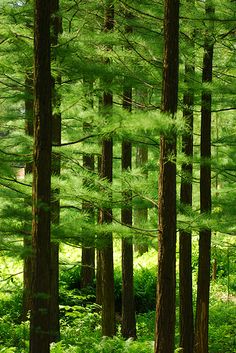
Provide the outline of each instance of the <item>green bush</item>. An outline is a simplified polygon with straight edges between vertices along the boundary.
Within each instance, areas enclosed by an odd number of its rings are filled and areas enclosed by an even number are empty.
[[[0,318],[0,348],[9,349],[7,350],[3,350],[3,352],[14,352],[19,353],[25,351],[27,351],[25,347],[28,347],[29,333],[29,324],[27,323],[16,324],[16,323],[12,321],[12,319],[10,315],[6,315]]]
[[[226,303],[228,302],[217,302],[216,304],[210,307],[210,312],[209,335],[209,345],[211,353],[225,353],[223,352],[232,353],[236,353],[236,320],[235,322],[236,314],[236,306],[233,302]]]
[[[22,291],[17,288],[16,291],[10,294],[2,294],[0,298],[0,317],[4,317],[2,316],[7,315],[12,319],[10,320],[16,322],[14,323],[20,322],[20,319],[22,311],[22,301],[23,295]]]
[[[155,309],[156,295],[156,267],[150,268],[151,269],[140,267],[134,271],[134,282],[135,304],[136,312],[140,313],[144,313]],[[80,290],[80,268],[78,266],[66,271],[62,271],[61,280],[60,299],[60,303],[66,305],[84,305],[94,303],[96,299],[95,287],[84,290]],[[119,313],[121,312],[122,294],[122,278],[121,267],[116,267],[114,274],[115,302],[115,310]]]
[[[156,267],[155,267],[149,269],[140,267],[142,268],[135,269],[134,274],[134,285],[135,299],[135,303],[136,311],[139,313],[143,313],[155,310],[156,302],[156,288],[157,282],[156,275],[157,277],[156,271]]]
[[[80,280],[81,266],[77,265],[79,266],[73,266],[73,267],[68,269],[66,268],[61,268],[60,275],[60,284],[70,290],[75,289],[80,289]]]
[[[95,341],[92,337],[87,337],[87,339],[84,335],[80,338],[80,342],[77,346],[66,345],[61,342],[52,345],[51,352],[54,353],[138,353],[136,352],[143,353],[153,353],[153,342],[145,341],[147,342],[142,342],[134,341],[130,339],[126,341],[118,337],[114,337],[113,339],[105,337],[99,339]]]

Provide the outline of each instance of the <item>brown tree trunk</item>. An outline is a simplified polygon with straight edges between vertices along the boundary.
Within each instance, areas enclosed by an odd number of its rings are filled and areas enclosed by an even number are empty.
[[[82,250],[81,269],[81,288],[85,288],[90,286],[90,287],[94,285],[95,273],[95,245],[94,247],[95,240],[95,236],[89,231],[83,230]],[[84,201],[82,205],[83,210],[88,214],[90,224],[94,223],[95,215],[94,209],[93,205],[89,202]],[[83,167],[90,171],[94,171],[94,156],[90,154],[85,154],[84,152],[83,159]],[[90,96],[90,91],[92,91],[93,83],[88,81],[84,80],[85,94],[88,103],[91,108],[93,107],[93,102]],[[84,123],[83,129],[85,133],[89,133],[91,129],[91,124],[87,123]],[[83,182],[85,187],[86,187],[88,183],[85,177]]]
[[[99,238],[98,241],[96,248],[97,248],[96,255],[96,302],[98,305],[102,305],[102,269],[101,250],[101,244],[99,244]],[[101,178],[101,156],[98,156],[97,162],[97,166],[98,174]],[[98,214],[98,222],[99,224],[100,211],[99,209]],[[100,105],[101,107],[101,103],[100,101]]]
[[[102,334],[105,336],[113,336],[115,333],[115,309],[114,286],[113,246],[113,238],[111,232],[107,232],[102,235],[102,247],[100,251],[101,267],[102,298]],[[112,171],[113,145],[112,138],[110,138],[102,141],[102,154],[101,177],[106,179],[112,182]],[[100,210],[99,219],[99,224],[108,224],[112,222],[112,208],[104,208]],[[108,93],[104,93],[104,105],[107,107],[112,106],[112,95]]]
[[[50,3],[46,1],[35,0],[34,12],[34,119],[35,123],[34,130],[34,152],[33,175],[33,189],[32,193],[33,203],[32,214],[33,218],[32,225],[32,247],[33,251],[32,262],[32,303],[30,323],[30,353],[49,353],[50,349],[50,244],[50,228],[51,218],[50,214],[51,190],[51,162],[52,128],[51,86],[50,51]]]
[[[179,237],[179,288],[180,310],[180,346],[183,350],[184,353],[193,353],[194,333],[192,287],[192,236],[191,231],[181,230],[180,228]],[[182,173],[181,184],[180,201],[184,207],[187,206],[192,207],[192,168],[193,146],[193,116],[194,94],[193,90],[189,86],[185,94],[184,92],[183,103],[184,107],[183,112],[186,127],[188,130],[182,137],[182,151],[188,160],[182,166]],[[185,70],[185,76],[186,74],[185,82],[190,86],[193,82],[192,80],[194,76],[194,67],[186,63]]]
[[[115,308],[114,285],[113,247],[113,238],[111,232],[106,232],[103,236],[103,246],[100,253],[101,257],[102,300],[102,335],[113,337],[115,333]],[[113,141],[111,137],[103,139],[102,144],[101,176],[101,177],[106,179],[112,184],[112,172],[113,150]],[[106,3],[105,14],[104,31],[107,32],[112,31],[114,27],[114,7],[113,0],[108,0]],[[107,89],[103,96],[103,107],[104,113],[108,119],[112,109],[113,101],[113,94]],[[112,222],[112,209],[108,207],[100,210],[99,219],[99,224],[108,224]],[[105,63],[109,66],[109,58]],[[109,85],[111,81],[106,80],[107,85]]]
[[[142,168],[148,161],[148,147],[145,145],[140,145],[136,147],[136,167]],[[134,221],[137,226],[141,226],[147,222],[148,218],[148,209],[147,207],[144,207],[140,208],[136,208],[134,211]],[[148,251],[148,244],[146,244],[145,239],[141,241],[140,238],[139,240],[135,245],[135,251],[136,251],[141,255]],[[143,174],[145,178],[148,178],[148,174],[149,173],[145,172]]]
[[[133,243],[132,238],[127,239],[123,237],[122,242],[122,326],[121,328],[122,336],[126,338],[130,338],[131,337],[136,338],[136,327],[135,312],[134,297],[133,274]],[[123,195],[125,204],[121,211],[121,220],[122,224],[132,226],[132,205],[129,204],[132,198],[132,191],[127,191],[122,193]],[[124,140],[122,142],[122,171],[131,170],[132,164],[132,147],[131,142]],[[132,87],[124,87],[123,100],[123,108],[131,112],[132,106]]]
[[[59,341],[60,337],[59,310],[59,243],[56,241],[51,241],[51,284],[50,307],[50,342],[55,342]],[[52,118],[52,143],[56,145],[61,145],[61,114],[59,111],[61,101],[56,86],[61,84],[61,78],[59,74],[55,77],[52,77],[52,100],[54,111]],[[55,47],[58,43],[58,37],[62,32],[62,22],[61,18],[58,14],[59,8],[59,0],[51,0],[51,34],[52,56],[55,61],[57,58],[56,49]],[[51,191],[52,224],[58,225],[60,222],[60,191],[59,187],[54,187]],[[61,172],[61,158],[60,153],[54,151],[52,155],[52,174],[59,177]]]
[[[176,283],[176,181],[176,136],[173,128],[172,134],[167,136],[161,136],[160,147],[160,165],[159,188],[159,223],[158,246],[158,275],[157,296],[156,319],[155,353],[174,353],[175,323]],[[163,112],[170,115],[173,119],[177,110],[178,88],[178,56],[179,34],[179,0],[164,0],[164,49],[163,72],[162,109]]]
[[[32,252],[32,239],[31,235],[24,235],[24,253],[25,251],[23,274],[23,297],[22,314],[22,318],[21,316],[22,321],[26,321],[29,312],[31,307],[32,297],[32,270],[31,266],[32,266],[31,260]],[[29,136],[33,137],[33,81],[32,72],[27,72],[25,79],[25,133]],[[32,173],[32,162],[26,162],[25,169],[25,173]]]
[[[102,305],[102,267],[101,252],[101,248],[100,250],[97,246],[96,259],[96,302],[98,305]]]
[[[208,333],[209,311],[209,299],[210,277],[211,240],[211,230],[206,228],[201,230],[199,236],[199,251],[198,274],[197,299],[195,330],[195,336],[194,353],[208,353]],[[203,88],[202,97],[201,120],[201,155],[200,178],[200,207],[201,213],[211,213],[211,167],[210,163],[211,155],[211,107],[212,95],[210,90]],[[207,32],[205,39],[204,48],[202,83],[212,83],[213,49],[213,40]],[[214,9],[210,6],[206,6],[206,13],[211,17],[214,13]]]

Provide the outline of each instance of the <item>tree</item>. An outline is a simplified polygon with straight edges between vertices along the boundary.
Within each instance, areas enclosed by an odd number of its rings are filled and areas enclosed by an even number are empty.
[[[32,198],[33,202],[32,241],[33,256],[32,257],[32,302],[30,324],[30,352],[35,353],[48,353],[50,350],[50,328],[49,324],[50,320],[50,231],[51,219],[50,215],[51,193],[51,167],[52,123],[51,86],[50,29],[50,2],[44,2],[36,0],[34,6],[35,13],[34,14],[34,119],[35,123],[34,130],[34,149],[33,172],[33,185]]]
[[[32,270],[31,265],[32,267],[31,253],[32,251],[31,242],[32,244],[31,235],[24,235],[24,246],[25,254],[24,259],[23,274],[24,272],[23,281],[23,293],[22,316],[22,320],[25,321],[27,320],[27,316],[31,307],[32,295],[32,278],[31,274]],[[25,79],[25,130],[26,134],[32,137],[34,128],[33,125],[33,83],[32,72],[27,72]],[[25,166],[25,173],[32,173],[32,162],[27,162]]]
[[[132,337],[136,338],[136,331],[135,308],[134,297],[133,274],[133,243],[132,238],[127,239],[123,237],[122,242],[122,326],[121,330],[122,332],[122,336],[126,338]],[[130,204],[132,199],[132,193],[129,189],[123,192],[124,200],[124,205],[121,211],[121,222],[125,225],[132,226],[132,205]],[[131,142],[124,138],[122,141],[122,171],[126,171],[131,170],[132,166],[132,146]],[[123,108],[130,112],[131,112],[132,108],[132,87],[126,85],[124,77],[123,102]],[[126,31],[131,33],[132,29],[129,25],[126,29]]]
[[[51,241],[51,266],[50,281],[51,285],[50,304],[50,341],[53,342],[58,341],[60,337],[59,310],[59,244],[57,240],[55,241]],[[53,112],[52,119],[52,143],[55,145],[60,146],[61,142],[61,128],[60,97],[57,91],[57,85],[60,86],[61,82],[61,77],[57,72],[54,78],[52,75],[51,83]],[[62,19],[58,13],[59,9],[59,0],[51,0],[51,59],[57,61],[56,47],[58,44],[58,38],[62,31]],[[52,209],[51,218],[52,224],[57,225],[60,223],[60,191],[59,187],[52,187],[51,194],[51,211]],[[51,171],[52,175],[59,177],[61,172],[61,154],[53,150]]]
[[[211,229],[205,228],[199,232],[199,252],[198,275],[197,298],[195,330],[195,334],[194,353],[208,353],[208,332],[209,310],[209,298],[210,276],[211,243]],[[200,177],[200,209],[202,214],[211,213],[211,129],[211,114],[212,96],[211,92],[208,88],[203,86],[202,96],[201,117],[201,154]],[[213,38],[208,31],[205,37],[203,62],[202,81],[203,85],[212,82],[213,49],[214,43]],[[208,3],[206,3],[206,13],[209,19],[214,15],[214,7]]]
[[[106,336],[113,336],[115,333],[115,310],[114,287],[113,245],[112,233],[110,232],[103,233],[103,247],[100,254],[102,267],[101,268],[102,292],[102,333]],[[112,171],[113,149],[113,142],[112,137],[105,137],[102,142],[101,176],[102,178],[106,178],[111,184],[112,181]],[[105,14],[104,31],[107,32],[112,31],[114,27],[114,5],[112,0],[107,0],[105,7]],[[103,95],[103,111],[107,118],[108,118],[112,108],[113,102],[113,96],[109,88],[107,88]],[[112,208],[107,207],[100,209],[99,222],[101,224],[107,223],[108,224],[112,222]],[[109,59],[108,58],[105,65],[109,65]],[[110,82],[106,82],[108,86]]]
[[[160,164],[158,209],[159,215],[158,246],[158,274],[157,297],[156,320],[155,353],[174,353],[175,321],[175,308],[176,272],[175,268],[176,262],[176,159],[176,138],[174,128],[173,128],[170,135],[161,135],[160,148]],[[170,115],[173,119],[177,110],[178,86],[178,56],[179,34],[179,0],[166,0],[164,3],[164,48],[163,71],[162,102],[162,113]]]
[[[180,346],[185,353],[193,353],[194,333],[193,302],[192,293],[192,233],[188,230],[180,229],[179,236],[179,278],[180,322]],[[193,42],[194,38],[190,38],[187,42],[188,48],[185,66],[185,77],[186,89],[183,98],[183,116],[185,120],[185,131],[182,137],[182,152],[184,153],[186,160],[182,165],[182,169],[180,195],[180,201],[183,208],[188,207],[192,208],[192,187],[193,167],[192,163],[193,155],[193,118],[194,95],[193,82],[195,69],[193,62],[193,51],[194,47]],[[192,5],[192,1],[190,1],[190,5]]]
[[[81,288],[91,287],[94,283],[95,273],[95,236],[91,230],[88,231],[84,228],[83,233],[82,247],[81,270]],[[95,163],[93,154],[87,153],[85,152],[83,155],[83,167],[89,172],[94,171],[94,167]],[[91,93],[93,88],[93,84],[91,80],[85,80],[84,78],[83,82],[85,90],[85,98],[88,104],[92,109],[93,105],[93,101],[91,97]],[[91,202],[83,201],[82,207],[87,214],[89,218],[89,222],[93,223],[95,216],[94,208]],[[83,123],[83,131],[88,134],[92,127],[90,123]],[[85,187],[89,187],[89,183],[87,177],[85,177],[83,182]]]
[[[145,145],[138,145],[136,148],[136,167],[142,168],[148,161],[148,147]],[[148,210],[147,206],[143,205],[145,206],[138,206],[134,211],[134,215],[135,223],[138,227],[144,223],[145,224],[148,220]],[[148,251],[148,246],[145,242],[145,238],[143,241],[140,241],[135,244],[135,250],[137,250],[140,255],[142,255],[146,252]],[[143,174],[145,178],[148,178],[148,173],[145,171]]]

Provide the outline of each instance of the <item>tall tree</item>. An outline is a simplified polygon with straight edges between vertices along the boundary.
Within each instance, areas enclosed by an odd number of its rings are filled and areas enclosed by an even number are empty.
[[[99,244],[99,241],[96,248],[96,302],[98,305],[102,305],[102,265],[101,246],[103,244]],[[101,178],[101,156],[99,155],[97,159],[97,168],[98,174]],[[101,210],[99,210],[98,213],[98,224],[100,221],[100,216]],[[101,103],[100,101],[100,105],[101,107]]]
[[[127,338],[132,337],[136,338],[136,330],[135,309],[134,296],[133,273],[133,243],[132,238],[127,239],[123,237],[122,242],[122,325],[121,329],[123,337]],[[132,194],[131,190],[127,190],[123,192],[124,200],[124,205],[121,211],[121,220],[124,225],[132,226],[132,206],[130,203],[132,198]],[[122,171],[131,170],[132,166],[132,146],[131,142],[126,139],[123,139],[122,144]],[[123,103],[123,108],[131,113],[132,107],[132,86],[125,84],[126,78],[124,78]],[[127,33],[132,32],[132,27],[127,25],[126,30]],[[128,13],[125,18],[129,18],[130,16]]]
[[[209,88],[203,84],[208,84],[212,82],[213,53],[214,41],[212,34],[208,30],[205,36],[203,63],[202,80],[203,86],[201,108],[201,148],[200,185],[200,210],[202,214],[209,213],[211,212],[211,130],[211,116],[212,94]],[[195,334],[194,353],[208,353],[208,333],[209,311],[209,299],[210,277],[211,240],[211,229],[205,228],[200,231],[199,238],[199,250],[198,273],[197,298],[195,330]],[[206,14],[209,20],[214,16],[214,7],[208,1],[206,4]]]
[[[81,288],[85,288],[89,286],[93,286],[95,275],[95,236],[91,232],[84,229],[83,232],[82,248],[81,269]],[[93,101],[91,95],[93,88],[93,81],[84,79],[83,83],[85,91],[86,105],[87,110],[87,103],[90,109],[93,107]],[[83,167],[88,171],[94,171],[94,165],[95,163],[93,154],[84,152],[83,157]],[[88,214],[89,220],[90,223],[94,223],[95,215],[93,204],[85,200],[82,205],[83,210]],[[85,133],[89,133],[92,127],[90,123],[85,122],[83,125],[83,129]],[[87,187],[89,183],[87,178],[85,177],[83,181],[85,187]]]
[[[59,245],[57,241],[51,241],[51,277],[50,314],[50,341],[53,342],[58,341],[60,337],[59,316]],[[52,117],[52,143],[58,146],[61,144],[61,124],[60,101],[60,97],[56,88],[61,84],[61,77],[57,72],[56,75],[52,77],[52,103],[54,111]],[[59,10],[59,0],[51,0],[51,60],[57,60],[56,48],[58,41],[59,34],[62,33],[62,20],[58,12]],[[60,192],[59,187],[53,187],[51,191],[51,203],[52,215],[51,219],[53,224],[58,225],[60,221],[60,201],[59,196]],[[61,157],[59,152],[53,151],[52,158],[52,166],[51,171],[54,176],[60,176],[61,170]]]
[[[138,144],[136,147],[136,167],[141,169],[144,178],[148,179],[148,173],[147,168],[145,171],[145,166],[148,161],[148,146],[145,144]],[[148,222],[148,207],[145,205],[140,205],[134,209],[134,220],[135,224],[139,227]],[[146,87],[142,87],[137,93],[138,98],[139,102],[139,109],[144,111],[148,103],[149,97],[149,92]],[[145,239],[145,235],[143,234],[144,239],[140,239],[135,245],[135,251],[138,251],[139,255],[143,255],[144,253],[148,251],[148,245]]]
[[[103,236],[104,243],[100,254],[102,267],[101,271],[102,287],[102,333],[106,336],[113,336],[115,333],[115,309],[114,286],[114,277],[113,254],[113,240],[111,232],[106,232]],[[102,178],[106,178],[111,184],[112,181],[112,172],[113,150],[113,142],[112,137],[105,137],[102,142],[101,176]],[[105,6],[105,14],[104,31],[107,33],[113,30],[114,26],[114,7],[113,0],[107,0]],[[109,88],[111,82],[106,81],[107,86],[103,96],[103,110],[106,117],[108,120],[113,104],[113,95]],[[108,207],[100,209],[99,222],[101,224],[107,223],[108,224],[112,222],[112,209]],[[109,59],[107,59],[105,64],[109,65]]]
[[[180,322],[180,346],[185,353],[193,353],[194,335],[193,301],[192,294],[192,236],[191,231],[180,229],[179,236],[179,278]],[[184,153],[186,160],[182,165],[181,187],[180,194],[180,201],[183,207],[192,207],[192,181],[193,167],[192,163],[193,153],[193,116],[194,96],[193,83],[195,68],[194,70],[193,57],[193,39],[191,38],[187,41],[190,57],[186,58],[185,69],[185,77],[186,89],[183,98],[183,116],[185,120],[186,129],[182,137],[182,152]]]
[[[148,162],[148,149],[147,145],[138,145],[136,148],[136,167],[141,168]],[[148,220],[148,210],[147,206],[138,206],[134,211],[134,220],[136,225],[139,226],[146,223]],[[138,251],[139,255],[143,255],[144,253],[148,251],[148,244],[145,243],[145,240],[141,241],[139,241],[135,246],[135,250]],[[148,173],[144,170],[143,174],[145,178],[148,178]]]
[[[174,129],[171,134],[161,136],[160,147],[160,165],[159,188],[159,223],[158,246],[158,275],[157,296],[156,319],[155,353],[174,353],[175,321],[176,285],[176,183],[176,135]],[[178,58],[179,36],[179,0],[164,0],[164,47],[163,70],[162,103],[162,112],[168,114],[174,119],[177,110],[178,88]]]
[[[35,0],[34,7],[34,119],[35,123],[34,130],[34,150],[33,173],[33,189],[32,193],[33,203],[32,212],[33,216],[32,227],[32,247],[33,251],[32,262],[32,302],[30,324],[30,353],[49,353],[50,349],[50,328],[49,324],[50,320],[50,233],[51,219],[50,215],[51,193],[51,162],[52,118],[51,91],[51,75],[50,52],[50,2],[47,1]]]
[[[23,275],[23,294],[22,317],[23,321],[27,320],[27,316],[31,307],[32,295],[32,280],[31,271],[32,273],[31,265],[32,267],[31,258],[31,249],[32,251],[31,245],[32,241],[31,240],[31,235],[26,234],[24,237],[24,246],[25,254],[24,258]],[[33,135],[33,82],[32,71],[26,73],[25,80],[25,133],[32,137]],[[25,166],[25,173],[32,173],[32,162],[27,162]]]

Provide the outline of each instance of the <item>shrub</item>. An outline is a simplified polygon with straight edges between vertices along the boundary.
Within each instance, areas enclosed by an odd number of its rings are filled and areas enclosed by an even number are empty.
[[[141,313],[147,312],[151,310],[155,310],[156,294],[156,267],[150,268],[140,267],[134,271],[134,284],[135,302],[136,312]],[[86,290],[79,290],[80,285],[80,268],[77,266],[72,269],[62,272],[61,278],[60,301],[61,304],[70,305],[80,305],[84,306],[95,302],[96,296],[95,288],[89,288]],[[120,267],[116,267],[114,274],[115,302],[115,310],[119,313],[121,312],[122,294],[122,275]]]

